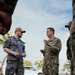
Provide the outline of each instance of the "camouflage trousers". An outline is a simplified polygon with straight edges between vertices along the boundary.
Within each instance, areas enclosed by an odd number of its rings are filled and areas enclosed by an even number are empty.
[[[44,75],[58,75],[58,65],[56,64],[48,64],[44,63],[43,66],[42,70],[43,74]]]
[[[15,61],[8,61],[7,64],[6,68],[5,75],[15,75],[13,74],[20,75],[24,75],[24,69],[23,64]]]

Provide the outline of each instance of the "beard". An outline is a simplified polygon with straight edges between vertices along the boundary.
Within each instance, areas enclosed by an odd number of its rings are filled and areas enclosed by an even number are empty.
[[[22,38],[22,35],[18,35],[19,38]]]

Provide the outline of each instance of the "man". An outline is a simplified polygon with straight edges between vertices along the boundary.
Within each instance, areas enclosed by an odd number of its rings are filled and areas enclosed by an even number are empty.
[[[75,75],[75,0],[72,0],[72,5],[73,13],[73,17],[72,24],[70,28],[70,33],[71,39],[71,43],[70,47],[71,47],[72,58],[71,62],[72,60],[73,70],[73,74],[71,75]]]
[[[24,75],[24,71],[23,62],[23,57],[26,57],[25,46],[24,47],[24,42],[21,41],[23,40],[19,39],[22,37],[23,33],[25,33],[25,31],[24,31],[20,28],[19,27],[15,29],[15,36],[12,36],[6,40],[3,47],[5,52],[8,54],[7,59],[7,64],[6,68],[5,75],[14,75],[14,73],[17,75]]]
[[[12,16],[15,8],[18,0],[0,0],[0,34],[4,35],[5,34],[9,31],[11,26],[12,20]]]
[[[66,51],[67,55],[67,59],[71,61],[71,66],[70,64],[71,71],[71,75],[73,75],[73,68],[75,67],[73,67],[72,54],[71,48],[71,44],[72,40],[71,42],[71,37],[70,35],[67,41],[67,53]],[[70,32],[70,28],[72,24],[72,21],[71,21],[67,24],[69,25],[65,25],[66,29],[67,27]]]
[[[44,40],[45,46],[44,50],[41,50],[41,53],[43,53],[44,57],[43,70],[42,68],[43,75],[58,75],[59,67],[59,53],[61,49],[61,43],[60,39],[55,37],[54,35],[55,31],[54,28],[49,27],[48,29],[47,27],[47,32],[46,33],[49,39],[48,40]]]

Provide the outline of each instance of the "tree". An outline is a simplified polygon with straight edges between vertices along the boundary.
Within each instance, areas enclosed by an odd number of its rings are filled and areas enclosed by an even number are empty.
[[[43,65],[43,59],[42,59],[38,61],[36,60],[34,64],[37,66],[37,69],[41,69]]]
[[[11,36],[13,35],[11,31],[9,32],[5,35],[0,35],[1,36],[0,41],[0,45],[4,46],[3,45],[5,40]]]
[[[24,66],[33,66],[32,62],[31,62],[28,60],[24,60]]]
[[[71,63],[72,62],[68,61],[64,64],[63,68],[64,72],[66,69],[69,73],[70,70],[70,67]]]

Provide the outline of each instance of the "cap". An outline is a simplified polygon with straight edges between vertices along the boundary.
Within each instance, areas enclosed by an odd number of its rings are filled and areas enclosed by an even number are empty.
[[[65,25],[66,28],[70,27],[72,25],[72,21],[71,21],[67,24],[69,25]]]
[[[25,30],[21,30],[23,29],[19,27],[15,29],[15,34],[17,31],[21,31],[23,33],[27,32]]]

